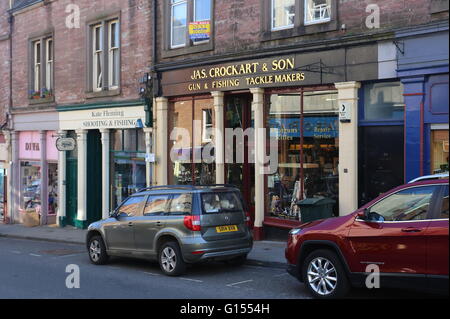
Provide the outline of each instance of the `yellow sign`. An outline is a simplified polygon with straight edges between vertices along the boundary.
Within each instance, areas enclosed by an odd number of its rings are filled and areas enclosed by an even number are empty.
[[[211,25],[210,21],[199,21],[197,22],[191,22],[189,25],[189,35],[192,41],[193,40],[207,40],[210,38],[211,30]]]

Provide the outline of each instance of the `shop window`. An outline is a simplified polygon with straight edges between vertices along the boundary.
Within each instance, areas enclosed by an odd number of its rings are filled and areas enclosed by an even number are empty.
[[[169,112],[170,116],[169,125],[170,140],[169,149],[172,167],[169,171],[169,177],[172,184],[211,184],[215,183],[214,137],[213,132],[215,126],[213,100],[208,98],[206,99],[201,99],[182,101],[171,103]]]
[[[41,168],[39,162],[21,162],[21,190],[20,207],[25,210],[30,209],[35,209],[39,214],[41,210]]]
[[[373,83],[364,85],[364,120],[370,121],[383,120],[395,120],[404,121],[404,112],[405,106],[403,92],[404,94],[402,82],[382,82],[378,83]]]
[[[311,92],[288,94],[271,94],[268,109],[268,120],[267,125],[271,139],[277,141],[278,153],[278,167],[276,173],[267,177],[268,198],[267,202],[268,206],[267,210],[271,216],[296,220],[300,219],[299,201],[306,198],[319,197],[326,197],[338,201],[338,172],[339,150],[339,129],[337,113],[337,93],[333,91],[325,91],[323,92]]]
[[[146,174],[145,151],[145,138],[143,130],[130,129],[128,130],[116,130],[112,132],[111,170],[112,186],[112,200],[111,207],[115,207],[128,197],[133,194],[146,187]]]
[[[49,163],[48,166],[48,215],[56,215],[58,210],[58,164],[56,163]]]
[[[449,130],[432,130],[431,157],[431,172],[432,174],[444,172],[449,172]]]

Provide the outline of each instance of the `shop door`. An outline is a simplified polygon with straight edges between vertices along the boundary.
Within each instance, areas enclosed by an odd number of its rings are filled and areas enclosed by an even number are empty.
[[[78,170],[77,168],[78,164],[77,159],[72,158],[68,158],[66,164],[66,224],[69,225],[75,226],[75,222],[77,218],[77,174]]]
[[[235,185],[241,190],[244,200],[248,207],[253,223],[254,219],[255,193],[255,166],[251,158],[253,155],[249,153],[249,147],[254,148],[253,141],[248,140],[248,137],[243,140],[236,140],[232,143],[228,142],[228,145],[225,145],[225,154],[233,154],[233,163],[226,163],[225,168],[225,175],[226,183]],[[253,122],[251,108],[252,96],[248,94],[227,95],[225,102],[225,129],[244,130],[254,127]],[[240,147],[244,152],[238,151]],[[239,148],[239,143],[242,143]]]
[[[102,156],[101,133],[97,130],[90,130],[88,134],[87,173],[87,220],[88,224],[102,219]]]
[[[369,126],[360,128],[360,143],[359,147],[360,151],[359,172],[359,196],[360,206],[363,205],[389,190],[404,183],[404,131],[403,126]]]

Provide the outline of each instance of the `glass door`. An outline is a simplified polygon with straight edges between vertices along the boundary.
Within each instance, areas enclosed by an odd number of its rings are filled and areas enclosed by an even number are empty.
[[[233,154],[233,162],[225,164],[225,179],[227,184],[231,184],[237,186],[241,191],[250,213],[253,221],[254,219],[255,193],[255,178],[254,153],[250,150],[254,150],[254,141],[249,139],[246,135],[246,130],[254,126],[254,121],[251,109],[252,98],[250,94],[238,94],[227,96],[225,102],[225,129],[232,129],[237,136],[232,143],[228,141],[225,146],[225,154]]]

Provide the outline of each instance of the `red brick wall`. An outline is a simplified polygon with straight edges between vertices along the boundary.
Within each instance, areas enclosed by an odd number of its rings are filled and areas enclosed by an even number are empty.
[[[121,0],[59,0],[21,12],[15,16],[14,38],[13,83],[14,94],[13,99],[14,108],[30,108],[28,96],[29,87],[28,83],[30,68],[28,61],[28,51],[29,39],[37,32],[54,29],[54,63],[55,73],[54,77],[56,101],[57,105],[100,102],[100,99],[87,99],[86,90],[87,54],[87,22],[108,13],[120,12],[121,18],[121,87],[122,91],[120,96],[104,98],[109,101],[115,101],[135,99],[139,98],[139,85],[138,80],[144,73],[148,72],[151,61],[151,48],[150,1],[136,0],[125,1]],[[69,14],[65,12],[67,5],[72,3],[80,7],[80,29],[70,29],[66,27],[66,19]]]
[[[9,54],[9,42],[8,35],[9,31],[8,20],[8,15],[7,11],[9,8],[9,1],[0,1],[0,126],[4,124],[5,119],[5,115],[9,102]]]
[[[306,42],[352,35],[377,32],[393,28],[424,24],[432,21],[448,19],[448,12],[432,15],[430,13],[430,0],[336,0],[338,4],[339,30],[342,24],[346,24],[346,32],[341,32],[340,30],[315,34],[311,34],[298,37],[272,41],[261,41],[261,0],[216,0],[214,16],[215,29],[214,42],[214,50],[195,54],[163,59],[159,61],[165,62],[190,58],[196,58],[226,53],[243,52],[248,53],[260,48],[275,48],[280,45],[292,43]],[[369,30],[366,26],[366,19],[370,13],[366,13],[366,9],[369,4],[377,4],[380,8],[380,29]],[[159,29],[158,35],[160,39],[163,34],[162,11],[162,0],[161,0],[159,10]],[[163,45],[159,45],[159,53]]]

